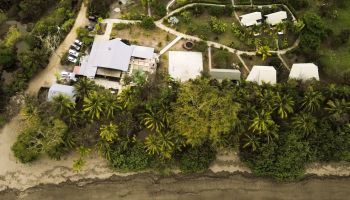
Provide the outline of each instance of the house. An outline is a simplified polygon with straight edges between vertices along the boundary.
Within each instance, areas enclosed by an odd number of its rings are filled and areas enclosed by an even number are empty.
[[[266,19],[266,23],[270,24],[270,25],[274,26],[278,24],[283,22],[283,21],[287,19],[287,12],[285,11],[280,11],[278,12],[273,13],[266,15],[265,14]]]
[[[247,27],[255,25],[260,25],[262,21],[262,16],[261,12],[255,12],[251,13],[243,15],[240,16],[240,21],[242,25]]]
[[[300,63],[298,64],[293,64],[289,75],[289,79],[296,79],[305,81],[306,80],[314,78],[319,81],[319,77],[318,66],[312,63]]]
[[[277,77],[275,68],[272,66],[253,66],[253,67],[248,76],[246,80],[249,81],[256,82],[260,85],[263,83],[276,84],[276,81]]]
[[[231,80],[240,81],[241,76],[241,72],[239,70],[231,69],[210,69],[209,73],[212,78],[217,79],[220,83],[221,81],[226,79]]]
[[[177,80],[184,81],[186,81],[190,79],[195,79],[196,77],[201,75],[201,71],[203,70],[203,62],[202,53],[200,52],[177,51],[176,51],[169,51],[169,62],[168,71],[171,77]]]
[[[75,87],[66,85],[58,84],[53,84],[50,88],[48,94],[48,101],[52,101],[54,97],[60,94],[64,95],[68,97],[73,101],[75,101],[75,93],[74,88]]]
[[[156,55],[153,48],[135,45],[130,45],[126,44],[120,39],[106,40],[102,38],[96,38],[93,44],[90,54],[82,58],[80,67],[75,67],[74,72],[78,75],[94,79],[96,83],[108,89],[120,90],[121,86],[120,82],[123,76],[137,70],[141,70],[146,72],[153,73],[156,69],[157,64]]]

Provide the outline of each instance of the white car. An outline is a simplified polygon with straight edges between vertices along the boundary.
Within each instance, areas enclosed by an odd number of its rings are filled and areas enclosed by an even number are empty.
[[[83,44],[80,40],[76,39],[74,42],[75,45],[81,46]]]
[[[71,47],[71,49],[76,49],[74,50],[79,51],[81,47],[75,44],[72,44]]]
[[[77,58],[76,58],[72,56],[69,56],[67,57],[68,61],[69,61],[75,64],[77,62]]]
[[[76,51],[72,49],[68,49],[70,50],[68,52],[70,56],[75,57],[77,58],[79,55],[80,54]]]

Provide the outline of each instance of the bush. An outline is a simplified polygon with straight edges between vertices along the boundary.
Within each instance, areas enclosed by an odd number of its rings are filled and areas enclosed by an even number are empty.
[[[180,156],[179,159],[179,166],[181,170],[182,171],[186,173],[201,172],[207,170],[212,161],[214,161],[216,157],[216,153],[209,144],[210,143],[204,143],[203,145],[196,147],[188,147],[182,151]]]
[[[146,16],[142,18],[141,24],[140,24],[142,28],[147,29],[154,29],[156,27],[154,21],[152,17]]]
[[[131,27],[131,25],[130,24],[122,23],[117,23],[112,26],[117,30],[123,30]]]
[[[13,148],[11,148],[15,156],[15,157],[19,159],[21,163],[27,163],[37,159],[40,153],[40,150],[36,147],[36,143],[32,142],[32,141],[36,139],[36,132],[28,130],[25,130],[18,136],[16,141],[12,147]]]

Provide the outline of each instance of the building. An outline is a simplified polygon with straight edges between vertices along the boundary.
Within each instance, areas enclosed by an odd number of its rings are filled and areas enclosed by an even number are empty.
[[[273,26],[283,22],[283,21],[287,19],[287,12],[285,11],[280,11],[278,12],[273,13],[266,15],[265,14],[266,19],[266,23],[267,23]]]
[[[241,15],[240,18],[241,25],[248,27],[251,26],[256,25],[260,25],[262,22],[262,16],[261,12],[252,12],[254,13],[244,14],[246,15]]]
[[[210,69],[210,71],[209,73],[211,77],[219,81],[220,82],[225,79],[230,80],[240,81],[241,76],[241,72],[239,70],[231,69]]]
[[[58,94],[64,95],[68,97],[73,101],[75,101],[75,93],[74,88],[75,87],[66,85],[58,84],[53,84],[50,88],[48,94],[48,101],[52,101],[55,96],[60,95]]]
[[[319,77],[318,66],[312,63],[301,63],[297,64],[293,64],[289,75],[289,79],[296,79],[305,81],[309,79],[313,79],[319,80]]]
[[[248,76],[246,80],[249,81],[258,83],[260,85],[263,83],[276,84],[277,76],[275,68],[272,66],[253,66],[253,67]]]
[[[171,77],[177,80],[184,81],[186,81],[190,79],[195,79],[196,77],[201,75],[201,71],[203,71],[203,62],[202,53],[200,52],[177,51],[176,51],[169,51],[169,62],[168,71]]]
[[[113,89],[118,90],[122,87],[120,81],[126,74],[130,74],[134,71],[139,70],[146,72],[153,73],[156,69],[157,62],[155,53],[153,48],[135,45],[129,45],[124,43],[121,39],[105,40],[100,38],[96,38],[93,44],[90,54],[82,58],[80,67],[75,67],[74,72],[78,75],[94,79],[96,83],[108,89]]]

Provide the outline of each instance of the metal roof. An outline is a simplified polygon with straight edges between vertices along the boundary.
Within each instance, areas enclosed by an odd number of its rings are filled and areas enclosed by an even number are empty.
[[[211,77],[221,81],[222,80],[226,79],[233,80],[240,80],[241,74],[242,73],[238,70],[232,69],[210,69],[210,71],[209,73]]]
[[[74,88],[75,87],[66,85],[58,84],[53,84],[50,88],[48,94],[48,100],[51,101],[52,101],[54,97],[60,94],[68,96],[72,101],[75,101],[75,95],[74,97],[75,91],[74,93]]]
[[[281,11],[273,13],[272,13],[264,16],[268,18],[266,18],[266,22],[271,25],[275,25],[280,23],[285,19],[287,19],[287,12],[285,11]]]
[[[132,49],[133,48],[132,52],[132,56],[135,57],[139,58],[150,59],[154,57],[154,48],[146,47],[145,46],[131,45]]]
[[[278,81],[276,81],[277,77],[275,68],[272,66],[253,66],[253,67],[248,76],[246,80],[248,81],[257,82],[260,86],[263,82],[267,83],[274,84]]]
[[[293,64],[289,75],[289,79],[293,79],[306,80],[314,78],[319,81],[319,77],[318,66],[312,63],[300,63],[298,64]]]
[[[262,15],[261,12],[255,12],[251,13],[243,15],[240,16],[242,25],[247,26],[251,26],[257,24],[258,24],[257,20],[261,20],[262,19]]]

